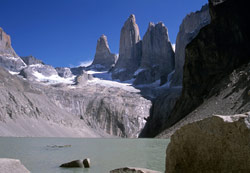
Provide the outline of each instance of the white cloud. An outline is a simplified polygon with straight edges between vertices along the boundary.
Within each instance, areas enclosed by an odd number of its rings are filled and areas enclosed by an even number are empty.
[[[173,51],[175,52],[176,44],[172,44]]]
[[[78,66],[82,66],[86,67],[92,64],[93,60],[88,60],[80,62]]]

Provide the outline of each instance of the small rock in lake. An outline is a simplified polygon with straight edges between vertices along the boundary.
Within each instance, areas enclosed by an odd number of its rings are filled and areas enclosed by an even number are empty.
[[[87,158],[83,160],[83,164],[85,168],[89,168],[90,166],[90,160],[91,159]]]
[[[66,163],[65,163],[61,165],[60,166],[60,167],[71,168],[78,168],[76,167],[80,168],[84,168],[82,167],[87,168],[91,167],[90,166],[90,160],[91,159],[87,158],[83,160],[76,160]]]

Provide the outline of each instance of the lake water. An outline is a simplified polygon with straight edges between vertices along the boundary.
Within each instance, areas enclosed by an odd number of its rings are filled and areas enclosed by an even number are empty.
[[[109,173],[109,171],[113,169],[127,166],[136,167],[141,167],[160,171],[164,173],[165,167],[165,153],[169,140],[167,139],[107,139],[103,138],[99,139],[79,138],[22,138],[0,137],[0,158],[12,158],[19,159],[25,166],[28,169],[33,173]],[[83,159],[88,157],[91,161],[91,168],[88,169],[84,168],[60,168],[59,166],[63,163],[78,159]],[[54,145],[60,146],[65,145],[71,145],[71,147],[58,148],[50,147]]]

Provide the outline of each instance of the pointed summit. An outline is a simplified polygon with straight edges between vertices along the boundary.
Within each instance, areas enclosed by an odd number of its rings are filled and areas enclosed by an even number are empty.
[[[139,28],[137,24],[136,23],[135,15],[131,14],[124,24],[121,30],[120,39],[119,58],[117,63],[114,69],[112,77],[115,79],[119,79],[122,81],[130,79],[133,77],[133,74],[139,66],[141,57],[141,43],[140,39]]]
[[[160,79],[163,76],[167,76],[174,68],[174,52],[172,48],[172,46],[169,40],[168,31],[168,30],[165,25],[161,22],[155,24],[151,22],[150,22],[146,33],[143,38],[142,43],[142,54],[141,63],[135,82],[134,80],[134,84],[143,84],[155,82],[155,81]]]
[[[18,71],[19,71],[27,65],[22,61],[22,60],[16,53],[12,47],[11,44],[11,40],[10,36],[5,33],[1,27],[0,28],[0,66],[1,66],[8,70],[17,72]]]
[[[12,49],[11,45],[11,41],[10,36],[5,33],[1,27],[0,28],[0,50],[1,54],[3,52],[7,53],[8,51],[8,53],[14,55],[12,56],[16,56],[16,54],[14,50]]]
[[[104,34],[98,39],[97,43],[95,57],[93,63],[92,62],[91,68],[94,68],[98,70],[109,70],[115,64],[117,60],[117,56],[116,55],[111,53],[108,43],[107,38]]]

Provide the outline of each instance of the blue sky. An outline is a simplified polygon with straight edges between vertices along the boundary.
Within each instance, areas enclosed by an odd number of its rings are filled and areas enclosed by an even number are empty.
[[[208,0],[116,0],[0,0],[1,4],[0,17],[0,25],[11,37],[13,47],[19,56],[33,55],[46,63],[56,67],[61,66],[79,65],[80,63],[93,59],[95,52],[97,40],[103,34],[107,35],[110,48],[113,53],[119,53],[119,45],[120,31],[125,21],[131,14],[135,14],[137,23],[139,26],[141,38],[145,34],[149,22],[157,23],[161,21],[167,26],[171,42],[174,43],[181,23],[184,17],[190,12],[199,10]]]

